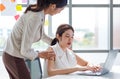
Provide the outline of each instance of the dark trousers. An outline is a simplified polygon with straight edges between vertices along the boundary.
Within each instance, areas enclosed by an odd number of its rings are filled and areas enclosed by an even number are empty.
[[[8,73],[10,77],[10,79],[31,79],[29,70],[28,69],[25,63],[24,59],[20,58],[14,57],[4,52],[3,55],[3,62]]]

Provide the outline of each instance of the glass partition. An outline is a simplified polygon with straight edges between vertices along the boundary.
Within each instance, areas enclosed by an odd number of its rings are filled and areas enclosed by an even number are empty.
[[[109,1],[111,0],[72,0],[72,4],[109,4]]]
[[[120,32],[120,8],[114,8],[113,11],[114,9],[113,18],[113,48],[116,49],[120,49],[120,34],[119,36]]]
[[[108,33],[109,24],[108,20],[109,14],[108,8],[73,8],[72,13],[72,24],[75,30],[74,38],[75,38],[73,45],[74,46],[72,46],[74,50],[82,49],[89,50],[97,49],[101,49],[103,50],[108,49],[108,37],[109,33],[108,35],[109,31]]]
[[[62,12],[61,10],[61,13],[53,16],[51,18],[51,23],[52,27],[51,25],[52,29],[52,34],[54,38],[58,25],[59,26],[61,24],[68,23],[69,25],[69,8],[65,8]]]
[[[113,0],[113,3],[116,4],[120,4],[120,0]]]
[[[75,31],[74,41],[72,46],[73,50],[109,50],[110,45],[112,45],[112,43],[109,38],[110,36],[113,37],[113,47],[118,48],[120,47],[118,42],[119,42],[120,39],[118,35],[116,34],[119,34],[118,28],[119,30],[119,11],[120,5],[119,7],[120,1],[118,0],[113,0],[114,5],[113,6],[109,3],[112,3],[112,0],[68,0],[68,3],[72,3],[72,5],[68,4],[64,10],[60,13],[51,17],[52,16],[47,15],[45,19],[45,27],[44,25],[45,33],[48,35],[54,38],[57,27],[61,24],[66,23],[70,24],[74,27]],[[0,0],[0,5],[2,5],[2,9],[0,6],[1,11],[0,9],[0,50],[3,50],[4,44],[6,39],[10,33],[15,23],[20,16],[21,16],[28,5],[29,4],[35,4],[36,2],[36,0],[12,0],[11,1],[15,1],[14,6],[12,10],[7,9],[7,7],[5,8],[9,11],[8,12],[7,14],[10,14],[13,9],[15,9],[15,13],[14,13],[11,15],[9,15],[4,14],[3,12],[4,8],[2,4],[2,3],[6,1],[10,1],[10,0]],[[31,46],[36,49],[45,49],[49,46],[47,44],[41,41],[36,43]],[[114,36],[110,35],[109,29],[110,31],[110,27],[113,27],[113,35]],[[108,15],[112,15],[113,12],[113,17]],[[113,26],[112,23],[111,23],[113,20]],[[114,8],[113,10],[112,12],[112,8]],[[87,6],[90,5],[92,6]],[[84,6],[81,6],[82,5]]]

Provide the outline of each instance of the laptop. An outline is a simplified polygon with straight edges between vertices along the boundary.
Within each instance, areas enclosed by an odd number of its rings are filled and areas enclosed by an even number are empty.
[[[120,51],[116,50],[110,50],[107,57],[105,61],[106,62],[101,64],[103,65],[99,64],[103,67],[102,68],[101,70],[97,72],[87,71],[78,71],[77,74],[84,75],[88,75],[91,76],[89,75],[93,76],[97,75],[95,76],[99,75],[103,75],[109,72],[111,69],[113,65],[117,55],[117,53]]]

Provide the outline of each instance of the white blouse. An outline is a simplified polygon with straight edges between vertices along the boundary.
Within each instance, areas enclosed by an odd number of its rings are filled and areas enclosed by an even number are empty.
[[[55,64],[55,68],[58,69],[63,69],[75,67],[77,65],[77,61],[75,55],[72,50],[68,49],[67,48],[67,52],[64,52],[61,47],[60,47],[58,43],[55,45],[50,47],[54,48],[53,49],[56,55]],[[44,66],[44,77],[48,77],[47,70],[47,66],[46,68],[47,64],[47,61],[45,61]]]

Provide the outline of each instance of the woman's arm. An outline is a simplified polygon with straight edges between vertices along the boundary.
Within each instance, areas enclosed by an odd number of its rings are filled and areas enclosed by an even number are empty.
[[[76,55],[77,64],[83,67],[84,69],[93,71],[94,72],[101,70],[101,67],[100,66],[92,65],[78,56],[76,54],[75,57]]]
[[[48,70],[46,71],[48,71],[48,75],[51,76],[55,75],[68,74],[79,70],[80,69],[76,67],[74,68],[59,69],[55,69],[54,65],[55,66],[54,64],[55,60],[54,59],[52,60],[47,60],[48,64],[47,66]]]
[[[55,58],[53,57],[52,56],[51,60],[46,60],[47,64],[47,71],[49,76],[57,75],[60,74],[58,75],[63,74],[67,74],[77,71],[87,70],[86,69],[85,67],[76,67],[72,68],[60,69],[56,69],[55,66]],[[48,48],[49,51],[53,51],[53,49],[52,48]]]
[[[88,64],[88,62],[79,57],[79,56],[75,54],[77,62],[78,65],[83,66],[87,66]]]

